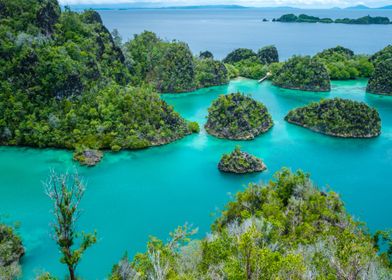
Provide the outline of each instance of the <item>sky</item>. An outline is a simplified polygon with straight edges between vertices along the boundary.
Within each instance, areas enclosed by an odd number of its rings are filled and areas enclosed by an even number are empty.
[[[195,5],[215,5],[222,4],[229,5],[233,4],[237,5],[261,7],[286,6],[290,6],[304,8],[320,8],[343,7],[354,6],[360,4],[372,7],[378,7],[392,4],[391,0],[364,0],[360,1],[352,0],[60,0],[59,2],[63,5],[90,4],[110,4],[133,3],[155,3],[159,6],[172,6]]]

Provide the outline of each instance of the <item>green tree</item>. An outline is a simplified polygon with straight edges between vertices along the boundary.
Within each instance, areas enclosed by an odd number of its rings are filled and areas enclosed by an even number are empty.
[[[80,215],[80,203],[85,192],[85,188],[77,173],[70,175],[71,174],[58,175],[54,172],[52,172],[46,184],[45,182],[46,193],[53,202],[53,209],[55,220],[53,225],[54,231],[54,238],[62,254],[60,261],[68,266],[70,280],[76,280],[76,269],[81,259],[84,252],[91,246],[96,243],[96,233],[91,234],[82,232],[81,234],[75,230],[75,225]],[[76,240],[81,236],[80,244],[76,245],[75,246]]]

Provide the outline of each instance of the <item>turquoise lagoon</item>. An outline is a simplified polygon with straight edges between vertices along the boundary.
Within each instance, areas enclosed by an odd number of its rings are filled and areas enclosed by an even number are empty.
[[[331,93],[315,93],[279,89],[266,82],[261,85],[252,80],[236,80],[225,86],[203,89],[192,93],[161,96],[188,120],[197,121],[202,126],[206,120],[207,108],[220,94],[241,91],[264,103],[272,115],[275,125],[268,133],[248,142],[239,142],[217,139],[206,134],[203,128],[199,134],[190,136],[169,145],[137,151],[126,151],[114,154],[106,153],[103,162],[94,168],[77,168],[87,183],[87,191],[82,205],[83,214],[79,222],[80,229],[98,231],[99,243],[86,253],[78,270],[79,274],[86,279],[104,279],[109,273],[113,264],[119,260],[127,250],[130,257],[136,252],[144,250],[149,234],[165,239],[174,228],[187,222],[199,227],[199,238],[205,235],[216,213],[221,209],[234,193],[242,189],[250,182],[260,182],[269,180],[275,172],[283,166],[310,172],[314,181],[323,189],[332,189],[341,195],[349,212],[369,225],[370,230],[392,228],[392,185],[390,177],[392,170],[392,98],[365,94],[366,80],[333,82]],[[65,268],[58,262],[59,254],[54,242],[50,237],[51,205],[44,193],[42,182],[46,179],[50,168],[60,171],[73,170],[72,153],[60,150],[45,150],[1,147],[0,152],[0,213],[7,213],[6,221],[20,221],[19,231],[28,250],[23,260],[23,279],[32,279],[36,273],[45,270],[60,276],[65,275]],[[365,102],[379,111],[382,119],[382,136],[372,139],[340,139],[318,134],[297,126],[286,123],[283,118],[290,109],[324,98],[341,97]],[[255,175],[237,176],[219,173],[217,164],[222,154],[231,151],[239,143],[243,150],[263,158],[269,168],[266,172]]]

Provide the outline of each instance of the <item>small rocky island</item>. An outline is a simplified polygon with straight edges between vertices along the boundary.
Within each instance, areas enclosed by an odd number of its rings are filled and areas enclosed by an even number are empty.
[[[266,170],[266,166],[262,160],[250,154],[241,151],[238,145],[233,152],[229,154],[224,154],[221,159],[218,165],[218,169],[223,172],[226,172],[240,174],[259,172]]]
[[[98,150],[90,149],[81,149],[74,152],[73,158],[74,160],[79,162],[81,165],[85,165],[89,167],[92,167],[99,163],[103,157],[103,152]]]
[[[378,136],[381,132],[381,120],[377,111],[364,103],[355,101],[337,98],[332,99],[326,99],[319,102],[314,102],[304,107],[294,109],[289,112],[285,118],[286,121],[309,129],[316,132],[337,137],[350,138],[369,138]]]
[[[223,95],[213,102],[211,106],[208,110],[208,120],[205,126],[206,131],[210,134],[216,137],[234,140],[250,140],[267,131],[273,126],[272,118],[267,109],[262,103],[240,93],[231,93],[233,94]]]
[[[390,58],[380,62],[376,65],[375,70],[373,74],[370,78],[368,82],[367,88],[367,92],[376,94],[385,95],[392,95],[392,58]]]
[[[283,65],[281,69],[273,76],[272,80],[274,85],[285,88],[290,89],[294,89],[299,90],[321,92],[330,91],[330,78],[327,70],[323,63],[316,59],[309,56],[294,56],[285,63]]]

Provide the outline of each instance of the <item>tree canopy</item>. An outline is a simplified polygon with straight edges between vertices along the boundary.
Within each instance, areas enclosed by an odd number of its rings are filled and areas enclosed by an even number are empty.
[[[374,69],[373,64],[369,61],[369,57],[365,55],[355,55],[353,51],[349,49],[345,48],[341,46],[336,47],[324,50],[316,55],[315,58],[319,59],[323,63],[327,69],[331,80],[343,80],[359,78],[368,78],[373,73]]]
[[[205,127],[208,133],[220,138],[239,140],[250,140],[267,131],[273,126],[273,122],[271,116],[268,112],[267,108],[262,103],[240,93],[234,93],[226,95],[222,95],[214,101],[208,110],[208,119]]]
[[[151,87],[134,81],[136,73],[141,76],[149,74],[142,62],[151,58],[142,52],[137,60],[140,66],[124,55],[122,50],[114,40],[110,32],[104,27],[100,16],[96,11],[88,10],[82,13],[73,12],[66,8],[62,12],[57,1],[2,0],[0,24],[0,145],[21,145],[39,147],[52,147],[73,149],[83,147],[95,149],[133,149],[168,143],[191,133],[187,123],[171,107],[167,105]],[[160,64],[159,79],[167,80],[158,84],[161,90],[176,90],[190,84],[192,89],[195,77],[193,57],[184,43],[174,43],[168,45],[163,56],[166,62]],[[155,37],[151,34],[144,34],[141,38],[147,37],[152,43]],[[173,82],[177,75],[181,76],[181,81]],[[146,48],[152,47],[152,45],[139,45]],[[131,82],[139,87],[131,86]]]
[[[326,99],[319,102],[313,102],[306,106],[294,109],[289,112],[285,118],[288,122],[308,128],[314,131],[333,136],[349,138],[366,138],[378,136],[381,132],[381,120],[376,109],[370,107],[364,103],[345,99],[335,98],[333,99]]]
[[[392,58],[391,58],[384,60],[376,64],[375,70],[373,74],[370,78],[368,82],[367,88],[367,92],[378,94],[387,95],[392,95]]]
[[[330,79],[327,70],[323,64],[318,60],[309,56],[294,56],[287,61],[283,65],[272,78],[274,84],[281,87],[285,88],[302,90],[309,91],[330,91]]]
[[[137,254],[132,261],[126,256],[114,266],[109,279],[115,280],[138,279],[142,280],[153,279],[180,279],[263,279],[389,279],[392,274],[388,257],[384,254],[377,255],[378,248],[372,237],[360,223],[356,221],[345,211],[343,203],[335,192],[323,191],[313,184],[308,174],[301,171],[293,172],[287,169],[283,169],[275,174],[274,179],[265,184],[251,184],[243,191],[236,194],[233,201],[229,202],[220,216],[212,226],[212,232],[200,241],[190,238],[195,232],[187,226],[180,227],[172,233],[167,243],[154,237],[148,242],[146,252]]]

